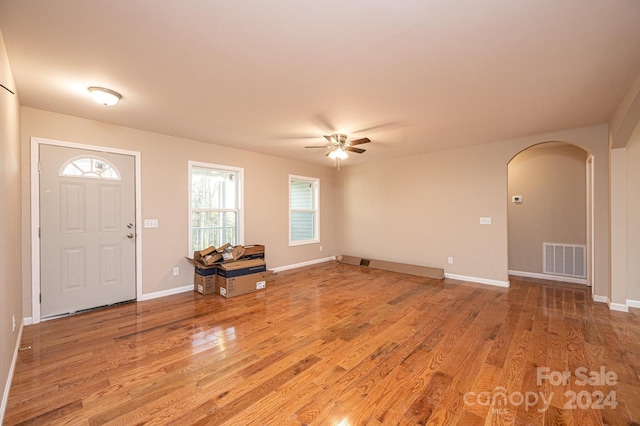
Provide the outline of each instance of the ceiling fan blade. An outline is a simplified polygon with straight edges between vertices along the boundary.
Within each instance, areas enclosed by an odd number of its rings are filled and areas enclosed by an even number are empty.
[[[305,148],[328,148],[328,146],[326,145],[317,145],[313,146],[305,146]]]
[[[352,146],[368,143],[370,143],[371,142],[369,138],[362,138],[360,139],[354,140],[349,142],[349,145]]]
[[[338,145],[338,143],[333,136],[334,135],[324,135],[324,138],[328,140],[332,145]]]
[[[348,151],[360,154],[365,152],[366,150],[364,149],[352,147],[347,147],[346,146],[345,151]]]

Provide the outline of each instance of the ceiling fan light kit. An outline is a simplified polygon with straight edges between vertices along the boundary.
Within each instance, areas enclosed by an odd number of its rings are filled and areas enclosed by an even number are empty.
[[[338,159],[343,160],[349,157],[346,151],[341,148],[337,148],[329,153],[328,156],[333,159]]]
[[[338,168],[341,160],[348,158],[348,152],[351,152],[359,154],[363,153],[367,150],[354,147],[355,145],[359,145],[371,142],[370,139],[366,138],[357,139],[352,141],[348,141],[348,135],[341,133],[337,133],[330,135],[326,135],[323,137],[329,141],[329,145],[307,146],[304,148],[325,148],[330,149],[330,152],[325,155],[337,162]]]

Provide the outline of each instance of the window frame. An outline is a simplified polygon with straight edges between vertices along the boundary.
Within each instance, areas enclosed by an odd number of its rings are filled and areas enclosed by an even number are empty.
[[[189,234],[188,239],[188,253],[190,258],[193,253],[193,213],[194,209],[192,203],[192,186],[193,172],[194,168],[208,169],[222,171],[234,172],[237,176],[237,209],[214,209],[223,212],[233,211],[237,212],[237,239],[236,244],[240,245],[244,245],[244,168],[232,166],[209,163],[194,161],[189,160],[188,164],[188,230]]]
[[[288,218],[289,224],[288,228],[289,238],[289,246],[296,246],[320,243],[320,178],[318,178],[289,174],[288,181],[289,198],[288,199]],[[313,239],[294,241],[292,239],[292,212],[314,212],[314,218],[313,231],[314,235]],[[312,184],[313,195],[312,193],[313,208],[301,210],[299,209],[292,209],[291,204],[292,183],[294,180],[306,182]]]

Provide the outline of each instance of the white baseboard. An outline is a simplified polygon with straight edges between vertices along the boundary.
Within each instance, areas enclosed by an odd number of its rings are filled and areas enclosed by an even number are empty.
[[[625,304],[616,303],[612,302],[607,298],[607,303],[609,307],[610,310],[624,312],[628,312],[630,307]]]
[[[22,334],[24,325],[24,321],[22,321],[20,326],[15,345],[13,356],[8,374],[2,399],[0,406],[0,424],[3,424],[5,414],[8,402],[9,393],[17,361],[19,348],[20,348]]]
[[[626,303],[628,307],[636,308],[640,308],[640,301],[628,299],[627,298]]]
[[[287,270],[294,269],[302,267],[326,262],[336,260],[335,256],[328,257],[294,264],[278,267],[272,269],[275,273]]]
[[[563,282],[586,285],[588,284],[586,279],[575,278],[571,277],[563,276],[558,276],[545,274],[520,271],[508,270],[509,275],[532,278]]]
[[[143,294],[141,298],[138,299],[138,301],[144,301],[158,298],[177,294],[194,290],[193,284],[185,286],[156,292],[145,294]]]
[[[445,278],[471,282],[507,288],[511,285],[509,281],[501,281],[481,278],[459,275],[455,274],[445,273]]]
[[[608,296],[595,295],[594,293],[593,298],[594,302],[606,303],[610,310],[624,312],[629,312],[629,306],[635,307],[628,302],[637,303],[637,307],[640,307],[640,302],[627,300],[627,304],[623,304],[611,302]]]
[[[609,300],[607,296],[603,296],[594,294],[593,296],[593,300],[594,302],[605,303],[609,304]]]
[[[33,318],[31,317],[25,317],[23,320],[24,326],[32,325],[33,323]]]
[[[595,295],[594,293],[593,298],[594,302],[606,303],[610,310],[624,312],[629,312],[629,307],[640,307],[640,302],[627,299],[626,304],[614,303],[610,301],[609,297],[600,295]]]

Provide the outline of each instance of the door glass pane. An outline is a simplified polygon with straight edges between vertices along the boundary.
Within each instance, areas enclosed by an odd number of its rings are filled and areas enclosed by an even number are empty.
[[[73,177],[94,178],[116,180],[121,180],[120,175],[114,166],[104,159],[95,157],[75,157],[66,162],[62,167],[60,174],[60,176]]]

